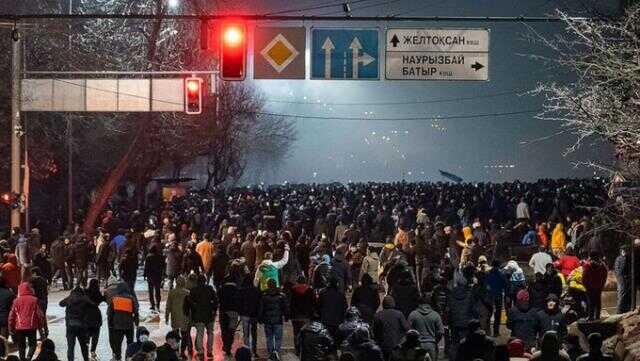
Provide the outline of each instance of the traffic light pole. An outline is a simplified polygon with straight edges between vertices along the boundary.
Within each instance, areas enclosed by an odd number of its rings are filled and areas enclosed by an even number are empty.
[[[22,46],[21,35],[16,27],[12,32],[12,90],[11,113],[11,192],[14,194],[21,194],[21,141],[22,129],[20,117],[21,91]],[[11,210],[11,228],[20,227],[20,210],[19,207]]]

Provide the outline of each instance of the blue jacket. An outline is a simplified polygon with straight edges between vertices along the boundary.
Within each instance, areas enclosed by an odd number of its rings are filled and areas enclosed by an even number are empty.
[[[495,299],[500,298],[504,293],[507,286],[507,281],[502,273],[499,269],[493,268],[487,275],[485,281],[490,295]]]

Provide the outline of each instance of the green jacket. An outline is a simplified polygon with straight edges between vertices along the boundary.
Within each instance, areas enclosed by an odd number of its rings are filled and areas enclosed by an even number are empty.
[[[186,280],[184,276],[179,276],[176,281],[176,287],[169,292],[166,304],[165,321],[170,319],[171,327],[174,329],[184,329],[190,327],[190,318],[185,305],[185,301],[190,292],[186,287]]]

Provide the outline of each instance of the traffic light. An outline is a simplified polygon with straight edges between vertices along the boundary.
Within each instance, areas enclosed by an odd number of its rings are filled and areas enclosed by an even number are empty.
[[[185,110],[186,114],[196,115],[202,113],[202,78],[191,77],[185,79]]]
[[[16,209],[20,207],[21,206],[21,202],[20,195],[16,194],[12,192],[5,192],[0,195],[0,202],[4,204],[12,209]]]
[[[245,76],[246,60],[246,25],[240,22],[226,22],[222,24],[221,31],[220,63],[221,73],[221,79],[230,81],[244,80]]]

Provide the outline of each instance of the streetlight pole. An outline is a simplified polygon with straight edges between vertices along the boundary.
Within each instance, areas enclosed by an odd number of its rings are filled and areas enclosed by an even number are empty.
[[[22,128],[20,118],[21,88],[22,54],[22,44],[21,35],[16,25],[12,32],[12,91],[11,114],[11,193],[21,196],[21,142]],[[20,227],[21,223],[20,207],[11,210],[11,228]]]
[[[72,124],[71,117],[68,115],[67,120],[66,129],[68,161],[68,196],[67,201],[68,205],[68,212],[67,216],[69,225],[73,225],[74,220],[73,219],[73,153],[72,144],[73,140],[72,135]],[[69,0],[69,14],[72,15],[73,11],[73,0]],[[69,51],[71,51],[71,33],[72,29],[70,24],[69,29]]]

